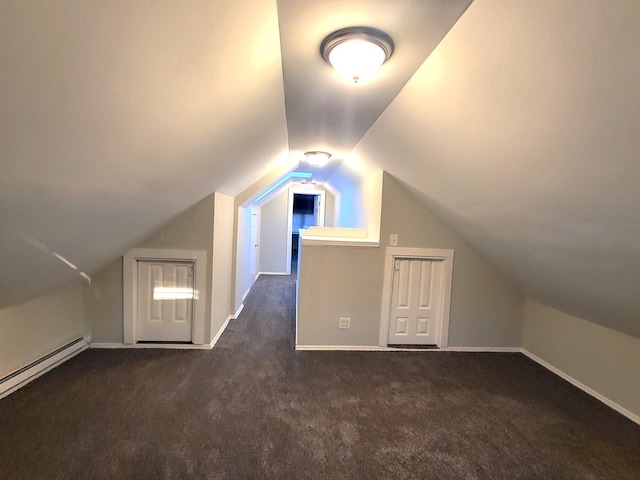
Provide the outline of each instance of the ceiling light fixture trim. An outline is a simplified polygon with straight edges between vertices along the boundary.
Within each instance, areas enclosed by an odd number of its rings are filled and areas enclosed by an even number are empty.
[[[320,47],[320,52],[324,60],[331,64],[340,75],[355,83],[371,78],[391,56],[394,50],[394,44],[391,38],[384,32],[375,28],[358,26],[343,28],[332,33],[323,40]]]

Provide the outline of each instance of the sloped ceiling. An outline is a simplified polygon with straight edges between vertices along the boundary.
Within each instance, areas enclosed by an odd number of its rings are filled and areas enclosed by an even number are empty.
[[[80,276],[51,254],[61,255],[89,275],[118,257],[159,225],[213,191],[234,195],[288,156],[277,11],[275,1],[200,0],[139,2],[121,1],[21,0],[3,2],[0,15],[0,112],[1,123],[0,233],[0,306],[17,302]]]
[[[636,133],[640,120],[640,3],[632,1],[576,0],[523,2],[483,0],[452,0],[207,0],[136,2],[88,2],[23,0],[3,2],[0,24],[0,307],[40,294],[47,289],[80,279],[54,252],[90,274],[117,258],[153,229],[214,190],[234,196],[268,172],[309,149],[328,148],[347,163],[354,158],[394,174],[459,235],[489,259],[532,299],[640,337],[640,136]],[[386,30],[396,41],[396,51],[377,79],[357,90],[340,82],[319,57],[318,44],[327,33],[351,24],[365,24]]]
[[[476,0],[360,143],[355,153],[383,168],[406,184],[426,206],[516,283],[524,294],[543,303],[640,338],[640,94],[640,2],[548,1],[524,2]]]

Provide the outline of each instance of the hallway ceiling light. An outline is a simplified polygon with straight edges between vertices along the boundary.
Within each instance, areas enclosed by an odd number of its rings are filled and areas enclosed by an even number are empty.
[[[338,74],[352,82],[357,83],[372,77],[391,56],[394,49],[393,41],[387,34],[377,29],[366,27],[349,27],[334,32],[325,38],[320,47],[322,57],[334,67]]]
[[[314,189],[316,185],[316,184],[314,181],[306,180],[300,183],[303,188],[309,190]]]
[[[322,151],[309,151],[304,153],[306,161],[313,165],[318,167],[322,167],[326,165],[329,161],[332,156],[332,154],[328,152]]]

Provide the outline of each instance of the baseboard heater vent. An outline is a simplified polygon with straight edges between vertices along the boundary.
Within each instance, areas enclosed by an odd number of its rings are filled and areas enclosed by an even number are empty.
[[[436,345],[411,344],[389,344],[386,346],[393,348],[397,348],[409,350],[439,350],[440,348]]]
[[[60,364],[84,350],[88,348],[89,345],[84,337],[80,337],[45,355],[21,368],[1,378],[0,379],[0,399],[6,396]]]

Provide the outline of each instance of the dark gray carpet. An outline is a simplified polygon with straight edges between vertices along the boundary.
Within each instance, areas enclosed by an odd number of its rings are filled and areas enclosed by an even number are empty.
[[[640,427],[518,354],[343,352],[294,352],[294,289],[292,277],[261,277],[246,300],[246,307],[239,319],[232,321],[213,351],[121,350],[93,350],[83,353],[0,402],[0,479],[521,479],[640,479]]]

